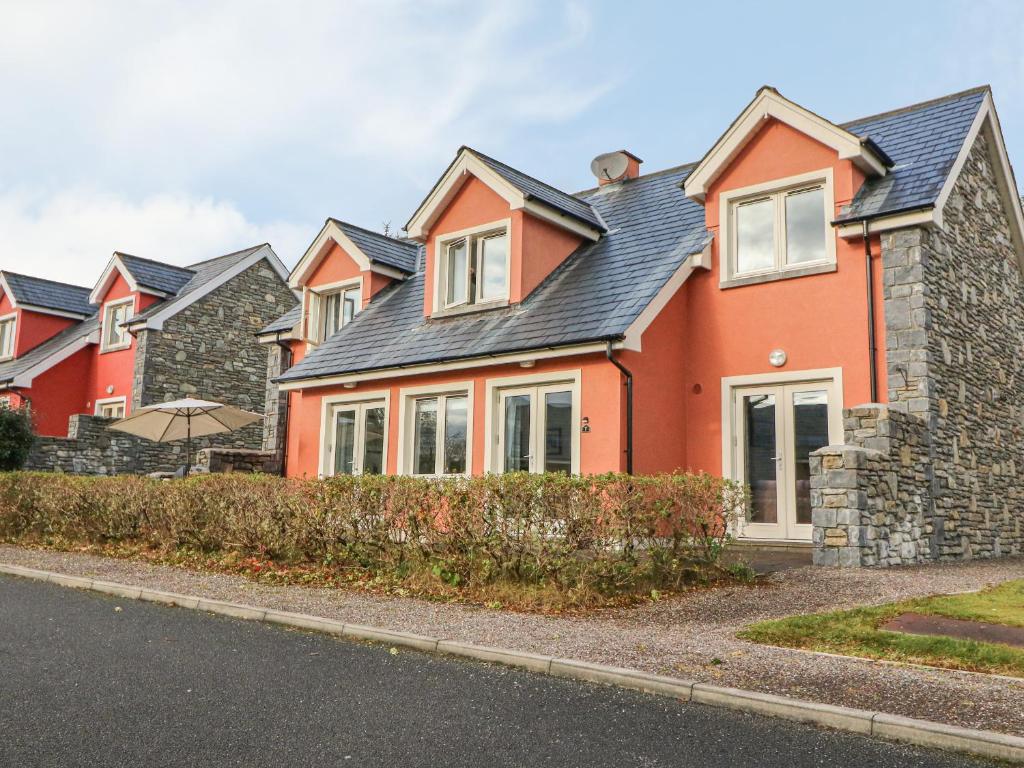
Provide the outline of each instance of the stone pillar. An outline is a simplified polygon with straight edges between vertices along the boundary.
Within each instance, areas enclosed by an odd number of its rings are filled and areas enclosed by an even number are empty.
[[[264,431],[262,449],[283,456],[287,417],[288,393],[281,391],[279,387],[273,380],[287,369],[290,353],[277,344],[268,344],[266,391]]]

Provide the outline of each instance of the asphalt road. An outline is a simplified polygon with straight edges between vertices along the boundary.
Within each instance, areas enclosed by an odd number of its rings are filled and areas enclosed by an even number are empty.
[[[787,768],[821,766],[965,768],[989,763],[795,724],[605,687],[543,677],[505,668],[361,644],[180,609],[114,598],[0,575],[0,766],[335,766],[673,766]]]

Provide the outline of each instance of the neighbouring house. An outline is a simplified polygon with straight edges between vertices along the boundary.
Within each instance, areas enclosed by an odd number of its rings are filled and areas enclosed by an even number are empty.
[[[597,187],[572,195],[464,146],[407,223],[407,239],[395,239],[330,219],[290,275],[303,303],[263,329],[260,339],[271,346],[267,406],[283,418],[267,447],[281,448],[291,477],[376,472],[430,475],[518,471],[609,472],[707,471],[744,481],[751,488],[751,512],[737,535],[756,541],[813,543],[815,563],[838,565],[884,565],[1020,552],[1024,539],[1024,369],[1024,295],[1021,283],[1024,217],[989,88],[980,88],[846,123],[835,123],[764,87],[698,162],[641,175],[639,157],[624,151],[596,158]]]
[[[182,462],[181,445],[150,442],[106,430],[109,420],[125,416],[141,406],[194,395],[261,412],[265,404],[266,353],[255,338],[256,331],[297,303],[296,295],[287,287],[287,270],[268,244],[182,267],[115,252],[92,289],[1,271],[0,279],[0,405],[30,405],[40,435],[28,465],[34,468],[91,473],[142,472],[173,469]],[[264,429],[259,425],[208,440],[205,445],[260,451]]]

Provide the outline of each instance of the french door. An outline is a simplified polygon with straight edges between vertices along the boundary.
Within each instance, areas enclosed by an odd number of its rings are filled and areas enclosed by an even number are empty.
[[[327,474],[382,474],[384,470],[384,455],[386,420],[385,404],[382,400],[333,406],[330,423],[329,446],[327,466]]]
[[[811,518],[809,453],[826,445],[841,443],[843,438],[840,394],[833,380],[739,387],[733,388],[732,411],[733,477],[749,485],[751,495],[748,519],[742,530],[742,535],[749,538],[810,540],[812,532]]]
[[[577,408],[570,385],[556,384],[502,389],[499,396],[499,418],[497,440],[497,471],[553,472],[578,473],[578,445],[575,439],[575,426],[578,422]]]

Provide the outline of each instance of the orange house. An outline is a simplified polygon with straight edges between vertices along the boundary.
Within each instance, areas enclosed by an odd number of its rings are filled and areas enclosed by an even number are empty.
[[[898,399],[917,407],[897,378],[909,361],[897,351],[912,338],[885,312],[906,294],[885,288],[890,275],[884,251],[906,229],[940,227],[953,184],[980,134],[1006,159],[989,91],[982,88],[839,126],[763,87],[699,162],[641,175],[639,158],[626,151],[599,156],[592,165],[598,186],[572,195],[464,146],[408,221],[405,238],[388,237],[330,219],[290,275],[291,287],[303,292],[303,304],[263,330],[260,339],[288,350],[275,378],[287,410],[286,471],[294,477],[368,472],[430,475],[518,471],[591,473],[702,470],[749,483],[754,507],[741,535],[755,539],[808,540],[812,537],[811,452],[845,442],[843,408]],[[1022,221],[1007,162],[1003,201],[1016,232]]]
[[[70,417],[81,414],[106,418],[121,418],[137,407],[202,390],[213,396],[209,367],[191,350],[200,344],[213,348],[240,319],[223,318],[218,334],[209,333],[210,322],[198,322],[196,318],[226,305],[218,298],[246,287],[259,298],[275,291],[287,307],[294,303],[294,297],[283,284],[288,272],[269,246],[263,245],[184,267],[115,252],[92,289],[4,271],[0,272],[0,407],[31,406],[38,434],[48,437],[68,436]],[[251,386],[255,405],[262,406],[263,383],[257,379]],[[214,368],[224,370],[226,361],[238,360],[238,349],[221,355]],[[221,388],[237,395],[250,377],[246,373],[244,381]],[[189,327],[183,339],[171,337],[178,324]],[[272,315],[253,310],[258,328]],[[262,354],[249,331],[242,340]],[[163,372],[169,363],[176,370]],[[240,322],[252,324],[247,316]],[[186,362],[189,352],[194,364]]]

